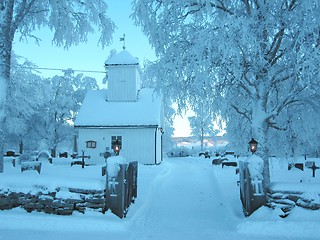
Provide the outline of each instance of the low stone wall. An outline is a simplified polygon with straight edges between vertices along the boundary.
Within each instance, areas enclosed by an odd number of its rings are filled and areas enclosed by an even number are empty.
[[[268,205],[273,208],[277,207],[281,208],[284,213],[288,213],[291,209],[297,206],[312,210],[319,210],[320,208],[320,201],[319,203],[320,195],[317,193],[304,193],[300,192],[280,191],[275,191],[269,190],[269,191],[268,195],[267,193]]]
[[[28,212],[36,211],[40,212],[44,212],[50,214],[67,215],[71,215],[75,211],[83,213],[88,209],[93,209],[97,211],[104,212],[105,210],[105,191],[101,190],[91,190],[72,188],[58,188],[53,191],[49,191],[45,189],[40,188],[27,193],[19,192],[13,192],[9,190],[0,190],[0,210],[7,210],[12,209],[18,207],[24,208]]]

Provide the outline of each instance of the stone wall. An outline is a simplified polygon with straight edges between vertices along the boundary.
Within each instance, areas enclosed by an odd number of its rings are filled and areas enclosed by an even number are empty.
[[[35,189],[27,193],[19,192],[14,192],[10,190],[0,190],[0,210],[7,210],[12,209],[18,207],[24,208],[28,212],[36,211],[40,212],[44,212],[50,214],[67,215],[71,215],[75,211],[83,213],[88,209],[92,209],[105,213],[105,190],[91,190],[72,188],[58,188],[53,191],[49,191],[40,187],[39,189]]]
[[[269,191],[268,195],[267,193],[268,205],[273,208],[279,207],[285,214],[290,212],[290,210],[296,206],[297,206],[312,210],[319,210],[320,208],[320,195],[317,193],[304,193],[300,192],[280,191],[275,191],[269,190]]]

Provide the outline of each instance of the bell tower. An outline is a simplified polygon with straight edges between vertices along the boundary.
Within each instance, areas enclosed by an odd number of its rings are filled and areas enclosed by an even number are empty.
[[[137,101],[137,94],[141,87],[141,80],[140,76],[141,74],[141,70],[138,59],[132,56],[127,50],[123,49],[122,51],[109,59],[105,62],[105,66],[108,76],[108,80],[107,101],[114,102],[126,102]]]

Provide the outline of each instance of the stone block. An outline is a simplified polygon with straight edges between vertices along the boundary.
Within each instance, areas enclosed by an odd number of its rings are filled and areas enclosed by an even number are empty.
[[[92,194],[92,195],[97,194],[103,194],[103,190],[98,190],[86,189],[70,188],[69,187],[69,191],[75,193],[83,194],[87,195]]]
[[[63,208],[67,207],[68,204],[63,201],[59,200],[55,200],[51,202],[51,205],[49,205],[50,207],[55,208]]]
[[[74,205],[75,204],[84,203],[86,202],[82,199],[65,199],[64,201],[68,204],[73,204]]]
[[[87,197],[86,202],[96,204],[103,204],[105,201],[105,199],[99,198],[88,198]]]
[[[52,196],[48,195],[43,195],[39,197],[38,201],[46,206],[52,206],[52,201],[53,203],[54,199]]]
[[[293,195],[291,194],[287,196],[288,199],[295,202],[295,203],[299,200],[299,196],[297,195]]]
[[[104,208],[104,204],[96,204],[87,202],[86,201],[85,206],[89,208],[96,209]]]
[[[84,214],[86,210],[86,207],[84,206],[78,206],[76,205],[74,209],[75,210]]]
[[[40,212],[41,211],[44,209],[44,205],[40,203],[28,203],[22,206],[27,212],[38,211]]]
[[[58,208],[60,209],[55,209],[55,214],[60,215],[72,215],[73,213],[73,209],[65,208]]]
[[[312,210],[319,210],[320,208],[320,204],[318,203],[312,202],[310,201],[306,202],[301,199],[299,199],[296,204],[298,206]]]

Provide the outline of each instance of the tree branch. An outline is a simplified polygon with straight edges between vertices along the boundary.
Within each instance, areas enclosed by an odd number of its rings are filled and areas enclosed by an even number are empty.
[[[210,5],[212,7],[223,11],[231,15],[234,15],[234,13],[229,9],[225,6],[222,0],[218,0],[218,3],[219,1],[220,5],[218,5],[214,3],[211,2]]]
[[[249,0],[243,0],[241,1],[245,4],[247,13],[249,16],[251,14],[251,10]]]
[[[250,116],[250,112],[245,109],[244,110],[240,110],[238,107],[233,104],[231,104],[231,108],[232,106],[236,111],[238,113],[242,115],[247,119],[250,121],[251,121]]]
[[[17,9],[17,13],[13,21],[12,28],[12,34],[14,34],[21,23],[25,17],[30,11],[30,10],[33,5],[35,1],[36,0],[32,0],[28,3],[27,4],[27,0],[22,0],[22,1],[19,5]]]
[[[287,127],[282,127],[278,125],[272,121],[270,120],[272,119],[267,119],[266,121],[269,127],[282,131],[288,130],[287,129]]]
[[[284,28],[281,28],[276,34],[273,39],[272,43],[269,50],[266,55],[267,61],[272,64],[272,62],[275,63],[284,53],[284,51],[282,52],[277,56],[277,54],[279,50],[283,39],[284,33]]]

